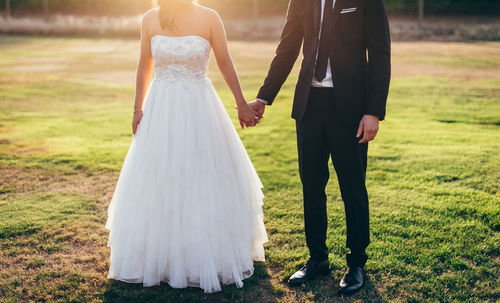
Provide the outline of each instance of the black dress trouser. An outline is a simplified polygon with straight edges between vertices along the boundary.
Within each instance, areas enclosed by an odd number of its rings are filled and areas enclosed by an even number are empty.
[[[346,246],[352,251],[347,256],[347,263],[351,266],[364,266],[367,258],[365,250],[369,243],[369,218],[368,197],[365,183],[368,143],[359,144],[356,134],[357,129],[342,122],[336,108],[333,88],[319,88],[311,87],[311,91],[303,120],[296,123],[300,175],[303,186],[304,214],[306,239],[311,258],[320,261],[328,259],[328,250],[326,246],[327,222],[326,199],[325,188],[329,179],[328,161],[331,156],[339,183],[342,198],[344,202],[347,228],[347,241]]]

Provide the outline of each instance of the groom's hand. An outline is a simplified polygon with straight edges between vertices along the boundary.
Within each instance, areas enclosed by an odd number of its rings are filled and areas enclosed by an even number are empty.
[[[242,128],[248,127],[252,127],[259,123],[260,119],[257,114],[248,103],[244,102],[244,103],[235,107],[236,110],[238,110],[238,117],[240,124]]]
[[[258,100],[254,100],[254,101],[249,103],[249,105],[256,113],[260,120],[261,118],[262,120],[265,109],[265,104],[262,102]]]
[[[360,122],[357,133],[356,138],[360,138],[361,134],[363,134],[363,136],[359,142],[361,145],[361,143],[365,143],[371,141],[376,137],[379,127],[379,117],[373,115],[365,114]]]

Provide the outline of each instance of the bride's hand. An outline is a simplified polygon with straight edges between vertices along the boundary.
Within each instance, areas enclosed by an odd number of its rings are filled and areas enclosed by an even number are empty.
[[[247,127],[252,127],[259,123],[259,119],[257,113],[245,102],[244,104],[237,107],[238,113],[238,117],[242,128]]]
[[[132,131],[134,135],[135,135],[139,125],[141,121],[143,116],[143,112],[139,110],[139,111],[134,112],[132,124]]]

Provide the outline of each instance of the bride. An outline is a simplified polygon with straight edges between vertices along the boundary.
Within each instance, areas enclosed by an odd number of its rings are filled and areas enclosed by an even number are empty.
[[[173,288],[200,287],[207,293],[221,291],[221,284],[235,284],[238,288],[243,286],[243,280],[254,273],[253,261],[264,261],[263,243],[268,241],[263,221],[261,182],[222,103],[206,75],[211,48],[220,69],[236,100],[241,127],[254,126],[259,120],[244,99],[237,74],[228,50],[225,32],[219,16],[212,10],[198,5],[190,0],[158,0],[157,7],[144,14],[141,39],[141,53],[138,67],[136,96],[132,128],[134,135],[109,207],[106,228],[110,231],[108,245],[111,249],[108,278],[133,283],[143,283],[144,288],[166,282]]]

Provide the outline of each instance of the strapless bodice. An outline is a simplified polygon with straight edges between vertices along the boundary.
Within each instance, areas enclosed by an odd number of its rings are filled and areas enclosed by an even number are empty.
[[[209,61],[211,46],[209,41],[200,36],[178,36],[178,37],[159,35],[155,35],[151,40],[151,50],[154,61],[155,79],[160,80],[165,80],[171,82],[191,82],[205,80]]]

